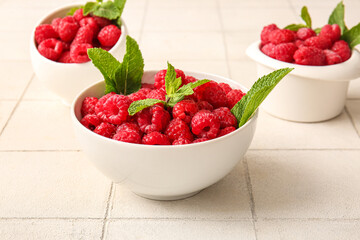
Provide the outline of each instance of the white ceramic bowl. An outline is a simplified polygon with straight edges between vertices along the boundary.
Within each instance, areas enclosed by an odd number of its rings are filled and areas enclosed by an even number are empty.
[[[96,69],[91,62],[81,63],[61,63],[50,60],[42,56],[37,50],[34,37],[35,29],[34,27],[30,41],[30,51],[32,66],[39,80],[52,92],[61,98],[66,105],[70,105],[76,95],[83,89],[91,84],[96,82],[103,78],[97,67]],[[124,21],[123,20],[121,29],[122,33],[118,41],[109,52],[118,59],[122,59],[126,49],[126,36],[128,32]],[[41,19],[36,25],[37,26],[41,24],[50,24],[53,18],[64,17],[69,10],[73,7],[82,5],[78,3],[79,4],[74,4],[63,6],[52,11]]]
[[[83,126],[79,121],[81,117],[80,109],[84,98],[89,96],[100,97],[104,94],[105,85],[103,81],[92,85],[81,92],[75,99],[71,107],[71,116],[75,132],[85,154],[100,171],[116,183],[121,183],[137,194],[147,198],[161,200],[171,200],[180,199],[194,195],[203,189],[215,183],[228,174],[245,154],[252,140],[255,130],[258,112],[244,125],[228,135],[204,142],[186,145],[162,146],[153,146],[121,142],[107,138],[94,133]],[[201,80],[205,78],[220,82],[227,82],[230,86],[247,91],[239,83],[223,77],[209,74],[194,72],[184,72]],[[156,71],[145,71],[142,82],[153,83]]]
[[[287,67],[295,68],[292,72],[287,75],[269,95],[262,105],[263,109],[269,113],[277,117],[288,120],[302,122],[315,122],[327,120],[335,117],[341,113],[344,107],[347,95],[349,81],[360,77],[360,55],[357,50],[353,50],[351,58],[344,62],[339,64],[324,66],[307,66],[283,62],[272,58],[262,53],[259,47],[261,41],[257,41],[249,46],[246,51],[246,54],[257,63],[257,70],[258,78],[277,69]]]

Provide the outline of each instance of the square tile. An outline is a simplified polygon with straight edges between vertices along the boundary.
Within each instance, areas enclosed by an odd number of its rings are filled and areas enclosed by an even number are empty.
[[[34,78],[31,82],[27,90],[24,95],[23,100],[40,100],[61,101],[61,99],[47,89],[43,83],[35,76]]]
[[[76,150],[80,149],[72,127],[70,116],[69,108],[59,102],[54,101],[50,102],[36,101],[22,101],[15,111],[10,122],[8,124],[0,138],[0,150]]]
[[[12,112],[16,104],[16,101],[2,100],[0,100],[0,133],[1,133]]]
[[[346,104],[346,106],[352,119],[352,120],[359,135],[360,137],[360,100],[348,100]]]
[[[30,58],[30,54],[29,41],[31,33],[31,29],[27,31],[21,32],[6,32],[6,34],[3,33],[5,32],[1,32],[0,37],[0,61],[24,60],[29,60]]]
[[[187,7],[192,8],[192,7],[205,8],[213,8],[217,7],[217,1],[215,0],[195,0],[197,1],[191,0],[165,0],[167,1],[161,0],[149,0],[148,3],[149,9],[154,8],[171,8],[175,9],[176,8],[183,8]]]
[[[360,215],[360,205],[358,204],[360,200],[360,178],[359,174],[360,168],[360,151],[266,151],[263,150],[259,151],[249,151],[246,156],[248,163],[256,214],[259,219],[265,218],[312,219],[316,218],[337,219],[359,219]]]
[[[348,92],[348,98],[353,99],[360,99],[360,78],[357,79],[352,81],[350,81]]]
[[[92,218],[104,218],[111,183],[87,161],[82,153],[76,152],[0,152],[0,187],[2,195],[0,199],[1,210],[0,217],[5,218]]]
[[[133,240],[137,239],[148,240],[166,240],[170,239],[175,240],[186,239],[209,240],[231,240],[235,239],[244,240],[255,240],[255,234],[253,228],[253,224],[249,221],[188,221],[167,219],[165,220],[121,220],[115,221],[113,220],[109,222],[106,239],[112,240],[115,239],[122,239]]]
[[[219,3],[220,7],[225,8],[230,8],[241,7],[245,8],[252,7],[260,7],[258,8],[270,7],[274,8],[275,7],[290,7],[290,4],[288,0],[271,0],[273,1],[261,0],[252,1],[242,0],[219,0]]]
[[[177,219],[181,218],[192,219],[247,219],[251,218],[251,213],[249,203],[250,201],[246,184],[244,168],[242,163],[239,163],[235,169],[227,176],[224,179],[194,196],[183,200],[175,201],[156,201],[145,199],[136,195],[121,185],[117,185],[115,191],[113,205],[109,218],[170,218]]]
[[[31,219],[17,220],[13,220],[0,220],[0,234],[2,240],[12,240],[16,239],[27,240],[34,240],[32,239],[41,240],[65,240],[63,239],[72,240],[77,240],[81,239],[92,240],[97,240],[101,238],[102,228],[102,221],[98,220],[65,220],[67,219],[59,220],[55,219],[47,220]]]
[[[272,116],[260,109],[257,127],[253,141],[250,147],[252,149],[360,149],[360,139],[355,130],[348,115],[344,112],[336,118],[324,122],[314,123],[301,123],[288,121],[279,119]]]
[[[227,47],[227,52],[229,60],[247,60],[249,59],[245,53],[248,46],[252,43],[259,40],[261,31],[262,30],[258,31],[248,30],[250,31],[242,32],[225,32],[225,39]]]
[[[130,32],[137,31],[141,31],[142,29],[143,21],[145,14],[145,8],[134,8],[130,9],[126,6],[124,9],[122,16],[121,16],[125,23],[127,27]]]
[[[231,79],[235,80],[239,82],[246,87],[250,89],[257,79],[257,77],[256,64],[253,62],[249,60],[244,60],[240,61],[229,61]]]

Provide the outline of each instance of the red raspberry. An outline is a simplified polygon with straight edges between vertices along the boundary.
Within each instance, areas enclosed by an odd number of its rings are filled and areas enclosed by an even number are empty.
[[[202,110],[207,110],[211,111],[213,110],[213,106],[209,103],[206,101],[200,101],[198,102],[197,103],[197,104],[199,111]]]
[[[189,127],[184,121],[178,118],[174,118],[176,119],[171,120],[166,129],[165,133],[171,142],[179,138],[183,138],[187,139],[191,141],[193,140],[193,137]]]
[[[81,111],[82,116],[84,116],[88,114],[95,114],[95,107],[98,101],[99,100],[95,97],[87,97],[83,100],[82,104]]]
[[[96,36],[98,34],[99,30],[99,28],[96,22],[93,17],[88,17],[81,19],[80,23],[79,21],[80,27],[84,27],[87,26],[92,30],[93,34],[93,36]]]
[[[217,82],[211,81],[209,82],[204,84],[194,89],[195,95],[195,96],[199,101],[203,100],[209,102],[212,106],[216,108],[224,106],[227,106],[227,100],[226,95],[223,89],[219,86]]]
[[[275,46],[274,51],[274,58],[278,60],[291,63],[294,59],[293,60],[293,55],[297,49],[296,45],[295,44],[291,42],[292,43],[282,43]]]
[[[160,100],[165,101],[165,97],[166,93],[164,89],[155,89],[151,91],[146,95],[146,98],[152,99],[156,99]]]
[[[274,30],[269,33],[269,38],[270,42],[276,45],[282,43],[292,42],[295,40],[295,36],[293,31],[286,29],[276,29],[278,30]]]
[[[102,17],[94,16],[93,17],[95,21],[99,27],[100,28],[102,28],[106,26],[111,24],[111,21],[108,19]]]
[[[239,89],[234,89],[228,93],[227,96],[228,101],[228,105],[230,109],[233,108],[236,103],[241,100],[243,96],[245,96],[246,93],[244,93]]]
[[[81,8],[79,9],[78,9],[74,12],[73,16],[76,21],[79,22],[85,17],[83,14],[83,9]]]
[[[101,112],[102,107],[107,100],[112,96],[116,94],[115,92],[110,92],[112,93],[109,93],[105,95],[100,98],[99,98],[98,102],[95,106],[95,113],[99,112],[100,110]]]
[[[216,116],[212,113],[211,112],[206,110],[202,110],[202,111],[197,112],[192,119],[191,124],[191,128],[193,133],[199,137],[201,138],[205,138],[212,139],[216,137],[219,131],[220,127],[220,121],[217,116]]]
[[[138,132],[129,130],[126,130],[122,131],[118,131],[113,137],[114,140],[130,143],[134,143],[141,144],[141,136]]]
[[[102,46],[110,47],[114,46],[118,40],[121,34],[121,31],[117,26],[113,25],[108,25],[101,29],[97,37]]]
[[[63,51],[69,51],[71,46],[71,44],[70,43],[62,42],[63,46]]]
[[[129,95],[128,94],[129,98],[133,101],[136,101],[146,99],[147,93],[148,95],[151,91],[151,89],[147,88],[142,88],[140,89],[136,92]]]
[[[332,25],[328,24],[324,26],[323,26],[321,30],[319,35],[329,39],[334,43],[336,41],[340,39],[341,35],[341,30],[339,26],[340,25],[334,24]]]
[[[271,24],[269,25],[264,27],[261,33],[261,44],[264,45],[268,44],[270,41],[269,39],[269,35],[272,31],[277,30],[278,30],[278,28],[275,24]]]
[[[145,109],[138,113],[137,114],[137,122],[139,126],[141,131],[145,133],[148,133],[156,131],[160,132],[164,131],[166,127],[170,120],[170,115],[168,111],[166,111],[163,107],[158,105],[153,106]]]
[[[232,89],[229,84],[225,83],[219,83],[219,86],[224,90],[225,94],[226,94],[232,90]]]
[[[326,49],[325,48],[324,53],[326,57],[326,61],[327,65],[331,65],[343,62],[341,57],[336,53],[330,50]]]
[[[220,130],[219,133],[217,137],[220,137],[230,133],[231,132],[235,131],[236,129],[235,127],[231,126],[229,127],[227,127]]]
[[[51,60],[55,61],[59,59],[61,55],[63,48],[62,42],[53,38],[51,38],[43,41],[39,44],[38,49],[39,53],[43,56]]]
[[[336,53],[341,57],[343,62],[347,60],[351,57],[351,50],[347,42],[343,40],[339,40],[334,43],[331,49],[332,51]]]
[[[146,88],[151,89],[151,90],[155,88],[154,85],[155,84],[143,83],[141,84],[141,88]]]
[[[60,21],[59,28],[58,33],[59,31],[59,35],[62,41],[69,42],[71,42],[74,38],[79,28],[79,26],[75,19],[71,16],[66,16]]]
[[[275,47],[276,45],[272,43],[267,43],[269,44],[264,45],[261,49],[262,52],[268,56],[272,58],[275,58],[275,54],[274,53]]]
[[[59,28],[60,23],[62,19],[63,18],[56,18],[52,20],[51,25],[53,28],[57,33],[58,34]],[[57,34],[58,38],[59,36]]]
[[[320,36],[314,36],[316,37],[311,37],[305,40],[305,45],[311,47],[315,47],[321,49],[327,49],[331,48],[332,44],[331,40],[328,38],[327,38]]]
[[[103,122],[95,128],[94,132],[105,137],[110,138],[114,135],[116,128],[114,125],[106,122]]]
[[[98,117],[97,115],[93,114],[89,114],[87,115],[81,119],[80,123],[87,128],[93,131],[99,124],[100,126],[101,121]]]
[[[305,46],[305,45],[304,41],[300,40],[296,40],[295,43],[296,47],[299,48]]]
[[[189,83],[196,82],[197,80],[197,79],[191,76],[185,76],[185,78],[182,78],[182,84],[185,85]]]
[[[179,138],[175,140],[174,140],[172,144],[173,145],[181,145],[189,144],[193,143],[189,140],[185,138]]]
[[[314,47],[301,47],[303,48],[299,48],[294,54],[294,57],[295,63],[302,65],[313,65],[318,66],[325,65],[326,63],[326,57],[322,50]]]
[[[236,127],[237,125],[237,120],[233,114],[231,112],[229,108],[225,107],[221,107],[214,110],[213,113],[219,119],[220,123],[220,128],[226,128],[231,126]]]
[[[58,62],[63,63],[72,63],[70,55],[70,51],[67,51],[63,52],[58,60]]]
[[[93,40],[94,33],[92,29],[88,26],[82,26],[84,27],[80,27],[76,34],[76,35],[74,39],[71,44],[71,46],[73,45],[86,43],[91,44],[92,44]]]
[[[90,44],[86,43],[83,43],[79,44],[72,44],[70,50],[70,57],[73,63],[82,63],[90,61],[90,60],[87,54],[87,49],[94,47]]]
[[[174,105],[173,110],[172,109],[173,118],[178,118],[189,124],[190,123],[192,118],[198,110],[198,107],[196,103],[192,100],[182,100]]]
[[[126,121],[129,115],[128,114],[128,108],[131,103],[131,101],[127,96],[115,94],[106,99],[105,102],[99,100],[95,108],[95,111],[97,115],[101,120],[114,124],[120,124]]]
[[[297,32],[296,34],[298,39],[303,40],[305,40],[311,37],[316,36],[316,35],[315,31],[310,28],[300,28]]]
[[[54,39],[58,38],[58,34],[54,29],[52,25],[48,24],[43,24],[38,26],[37,26],[35,30],[35,40],[37,44],[39,44],[43,41],[47,39],[54,38]]]
[[[158,132],[151,132],[143,137],[142,142],[143,144],[150,145],[171,145],[171,144],[167,136]]]
[[[116,132],[123,131],[134,131],[138,133],[140,135],[142,135],[142,133],[139,127],[136,123],[129,122],[125,122],[118,126],[118,127],[116,131]]]
[[[165,68],[164,70],[160,70],[154,77],[154,84],[155,88],[160,89],[162,88],[165,89],[165,78],[167,71]],[[182,77],[181,78],[183,83],[183,79],[185,79],[185,75],[183,71],[178,69],[175,69],[176,74],[176,78]]]
[[[205,138],[198,138],[194,140],[193,143],[198,143],[210,140],[211,139]]]

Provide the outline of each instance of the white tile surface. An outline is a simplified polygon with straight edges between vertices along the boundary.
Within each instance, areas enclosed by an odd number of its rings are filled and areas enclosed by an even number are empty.
[[[274,0],[270,1],[264,0],[255,0],[251,1],[243,0],[218,0],[220,7],[226,8],[241,7],[239,8],[256,7],[269,7],[273,8],[278,7],[289,7],[290,5],[289,1],[287,0]]]
[[[350,82],[349,87],[348,94],[348,98],[353,99],[360,99],[360,78],[355,80],[354,80]]]
[[[47,89],[39,79],[35,75],[24,95],[23,99],[26,100],[36,100],[57,101],[61,102],[60,98],[55,95]]]
[[[229,61],[230,71],[230,75],[232,79],[237,81],[244,85],[245,87],[250,88],[254,83],[257,79],[256,64],[253,62],[245,60],[242,60],[238,61]]]
[[[129,9],[128,6],[126,6],[123,13],[122,18],[124,21],[129,31],[141,31],[142,29],[143,22],[145,10],[145,8],[137,8]]]
[[[148,0],[149,9],[154,8],[168,8],[170,7],[175,9],[179,7],[183,7],[181,8],[188,7],[209,8],[211,8],[217,7],[217,0],[195,0],[197,1],[191,0],[165,0],[167,1],[161,0],[150,0],[149,2]]]
[[[247,30],[249,31],[244,31],[226,32],[225,35],[225,40],[227,45],[227,49],[228,59],[231,60],[251,60],[246,56],[245,52],[247,47],[252,43],[258,40],[260,37],[261,29],[260,31],[254,30]]]
[[[16,104],[16,101],[11,101],[11,100],[6,101],[2,100],[1,102],[0,100],[0,132],[1,132],[9,118]]]
[[[346,104],[346,106],[349,112],[350,116],[357,131],[360,137],[360,100],[348,100]]]

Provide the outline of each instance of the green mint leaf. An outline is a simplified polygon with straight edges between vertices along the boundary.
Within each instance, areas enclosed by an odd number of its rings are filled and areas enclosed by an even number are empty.
[[[208,82],[209,82],[211,81],[207,79],[203,79],[202,80],[198,80],[198,81],[189,83],[186,85],[183,86],[189,86],[193,89]]]
[[[172,107],[174,107],[176,103],[177,103],[181,101],[185,98],[185,95],[180,93],[175,93],[171,95],[172,96],[168,98],[170,99],[167,101],[167,106]],[[190,93],[189,95],[191,95]]]
[[[116,81],[116,85],[117,93],[121,93],[127,95],[133,93],[137,91],[141,88],[141,80],[143,75],[144,69],[144,61],[141,52],[137,43],[134,39],[127,35],[126,40],[126,53],[124,56],[123,61],[118,69],[116,69],[115,77]]]
[[[313,30],[316,32],[314,33],[319,34],[321,30],[321,28],[317,28]]]
[[[305,22],[307,27],[310,28],[312,27],[312,23],[310,15],[306,6],[303,6],[301,10],[301,17]]]
[[[176,78],[176,74],[175,69],[168,61],[168,67],[167,72],[165,78],[165,87],[166,93],[169,97],[170,96],[177,91],[180,86],[182,82],[181,78]]]
[[[291,25],[287,25],[284,29],[288,29],[293,31],[297,31],[301,28],[303,28],[307,27],[306,25],[302,24],[289,24]]]
[[[99,7],[95,9],[92,13],[97,16],[106,18],[110,20],[112,20],[117,19],[120,15],[120,10],[115,6],[114,2],[110,1],[105,2],[101,3]]]
[[[349,45],[351,49],[355,47],[356,45],[360,44],[360,23],[358,24],[347,31],[343,34],[342,39],[346,41]]]
[[[237,119],[240,127],[248,121],[259,106],[267,96],[280,81],[284,77],[294,69],[292,68],[284,68],[275,71],[258,79],[244,97],[237,103],[235,105],[231,110],[231,111]]]
[[[131,103],[131,104],[128,109],[128,112],[130,116],[132,116],[136,114],[138,112],[146,108],[154,105],[158,103],[162,103],[165,104],[167,103],[161,100],[155,99],[145,99],[143,100],[139,100]]]
[[[345,7],[342,1],[336,6],[336,7],[331,14],[328,20],[328,24],[338,24],[341,29],[341,34],[343,34],[348,30],[345,24],[344,15]]]
[[[84,15],[88,15],[88,14],[93,12],[100,6],[98,2],[87,2],[84,7],[83,14]]]
[[[116,71],[120,66],[121,64],[108,52],[107,51],[100,48],[90,48],[87,52],[89,57],[92,61],[93,64],[99,69],[103,76],[105,81],[106,87],[105,94],[109,93],[110,92],[116,92],[118,93],[117,89],[117,85],[115,79],[115,75]]]
[[[73,14],[74,14],[76,10],[83,8],[83,6],[79,6],[81,7],[74,7],[70,9],[70,11],[65,15],[69,16],[73,16]]]
[[[121,16],[125,6],[126,0],[114,0],[114,5],[118,8],[119,12],[119,16]]]

